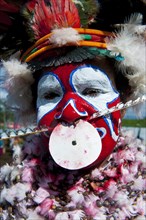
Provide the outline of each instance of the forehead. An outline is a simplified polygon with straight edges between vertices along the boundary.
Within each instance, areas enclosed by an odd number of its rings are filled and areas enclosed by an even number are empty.
[[[113,85],[114,85],[114,76],[113,69],[107,62],[102,59],[103,60],[99,60],[81,63],[77,64],[79,63],[66,64],[55,68],[45,68],[41,77],[50,73],[52,73],[58,76],[61,81],[65,84],[70,80],[70,75],[77,71],[81,73],[79,74],[82,79],[86,80],[91,79],[89,80],[94,80],[94,78],[96,75],[95,70],[92,69],[94,69],[98,70],[101,74],[100,75],[101,78],[107,78],[107,77],[111,80]],[[89,67],[87,68],[84,67]],[[99,78],[99,73],[98,76]],[[99,79],[100,81],[100,78]]]

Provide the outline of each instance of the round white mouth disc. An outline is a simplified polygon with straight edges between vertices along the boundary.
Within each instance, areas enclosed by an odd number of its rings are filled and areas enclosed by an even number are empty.
[[[69,125],[58,124],[54,129],[50,137],[49,146],[49,150],[52,157],[57,164],[65,169],[74,170],[80,169],[88,166],[94,162],[98,158],[102,148],[101,139],[97,131],[90,123],[86,122],[87,121],[80,120],[75,126],[73,125],[67,126]]]

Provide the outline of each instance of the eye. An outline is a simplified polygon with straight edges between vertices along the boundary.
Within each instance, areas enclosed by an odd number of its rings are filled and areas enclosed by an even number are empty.
[[[82,93],[82,94],[86,96],[95,97],[100,93],[102,92],[98,89],[91,88],[87,88],[83,90]]]
[[[61,96],[55,92],[47,92],[49,93],[45,93],[43,96],[44,99],[51,100],[56,99],[54,98]]]

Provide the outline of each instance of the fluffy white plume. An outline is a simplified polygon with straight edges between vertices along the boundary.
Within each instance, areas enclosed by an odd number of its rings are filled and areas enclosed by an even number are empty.
[[[32,74],[32,71],[29,69],[27,64],[26,63],[22,64],[21,62],[16,59],[12,59],[14,58],[11,59],[7,61],[2,61],[3,65],[3,68],[6,74],[7,78],[5,83],[5,87],[8,92],[7,101],[7,105],[15,109],[18,109],[19,111],[18,113],[21,115],[27,115],[31,114],[32,108],[33,110],[32,103],[32,97],[31,86],[34,81]]]
[[[13,168],[13,166],[11,166],[8,164],[4,165],[2,168],[1,166],[0,173],[0,181],[8,181],[9,177],[9,175],[10,175]]]
[[[51,37],[50,36],[50,41],[51,43],[56,45],[61,46],[65,45],[69,43],[74,43],[72,44],[79,42],[77,41],[81,40],[81,38],[77,31],[75,29],[71,28],[63,28],[61,29],[55,29],[51,32],[53,33]]]
[[[67,212],[61,212],[57,214],[55,218],[55,220],[69,219],[69,213]]]
[[[85,216],[85,212],[84,214],[83,210],[76,210],[69,212],[70,215],[72,220],[83,219]]]
[[[134,25],[140,25],[142,22],[143,18],[142,14],[138,13],[135,13],[131,15],[129,19],[128,21],[127,19],[127,22],[126,21],[125,19],[125,23],[127,23],[128,23],[129,26],[129,24]]]
[[[132,15],[132,16],[129,21],[129,24],[123,25],[120,32],[116,34],[116,37],[111,39],[112,40],[107,41],[107,46],[110,51],[115,54],[119,54],[124,57],[124,60],[119,63],[118,64],[118,68],[120,68],[129,80],[129,82],[134,92],[134,97],[132,98],[136,98],[141,95],[146,94],[146,45],[145,40],[141,35],[137,33],[135,24],[139,23],[141,20],[141,18],[139,14],[135,15]],[[128,68],[128,72],[127,74],[127,70]]]
[[[29,211],[28,215],[27,220],[34,220],[32,219],[39,220],[44,220],[44,218],[37,214],[36,210],[29,210]]]
[[[10,188],[5,188],[4,186],[4,190],[3,188],[2,193],[1,202],[8,201],[12,206],[14,203],[15,199],[17,199],[17,201],[21,201],[26,197],[26,193],[30,191],[30,186],[26,184],[18,183],[15,185],[14,185]]]

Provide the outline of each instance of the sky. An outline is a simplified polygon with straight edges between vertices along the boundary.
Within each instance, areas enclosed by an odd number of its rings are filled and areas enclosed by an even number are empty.
[[[143,104],[142,105],[140,109],[139,115],[136,114],[134,109],[132,107],[127,109],[127,110],[126,114],[124,118],[127,119],[141,119],[146,118],[146,102]]]

